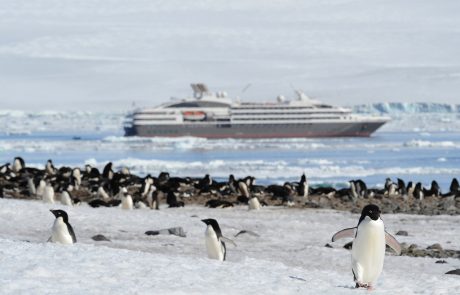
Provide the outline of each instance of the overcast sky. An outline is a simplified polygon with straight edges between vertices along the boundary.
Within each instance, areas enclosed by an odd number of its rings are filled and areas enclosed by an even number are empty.
[[[244,100],[273,100],[280,94],[293,98],[293,88],[302,89],[309,95],[328,103],[343,105],[387,101],[427,101],[459,103],[460,69],[460,1],[383,0],[379,1],[327,0],[310,1],[306,0],[261,1],[241,0],[224,1],[214,0],[205,1],[103,0],[43,0],[37,1],[1,0],[0,8],[0,109],[33,109],[109,110],[129,109],[134,102],[137,106],[158,104],[172,97],[184,97],[191,94],[190,82],[204,82],[213,90],[226,90],[232,98],[237,96]]]

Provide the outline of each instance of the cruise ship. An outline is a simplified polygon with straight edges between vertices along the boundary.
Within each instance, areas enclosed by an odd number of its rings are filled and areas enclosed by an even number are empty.
[[[194,93],[193,97],[184,99],[174,99],[157,107],[137,109],[126,117],[124,129],[126,136],[159,137],[172,137],[189,136],[207,138],[296,138],[323,137],[367,137],[388,121],[388,117],[365,116],[352,114],[350,109],[328,105],[307,96],[302,92],[297,91],[297,99],[288,101],[280,95],[274,103],[247,102],[235,101],[228,98],[225,92],[210,92],[205,84],[191,84]]]

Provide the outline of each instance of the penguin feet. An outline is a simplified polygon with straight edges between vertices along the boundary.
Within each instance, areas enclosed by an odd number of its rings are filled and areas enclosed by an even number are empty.
[[[368,284],[360,283],[361,282],[356,282],[355,288],[369,288],[370,286]]]

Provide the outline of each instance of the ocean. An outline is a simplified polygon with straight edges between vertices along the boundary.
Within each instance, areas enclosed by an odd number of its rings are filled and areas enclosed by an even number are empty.
[[[238,177],[255,176],[259,184],[282,183],[286,181],[297,181],[304,172],[313,186],[330,185],[345,187],[351,179],[363,179],[369,186],[382,187],[387,177],[395,181],[399,177],[406,181],[422,182],[428,188],[432,180],[436,180],[444,191],[448,190],[452,178],[460,176],[460,132],[392,132],[378,131],[368,138],[278,139],[234,139],[212,140],[191,137],[181,138],[155,138],[123,137],[122,131],[116,129],[111,131],[91,132],[74,130],[70,131],[36,132],[0,135],[0,163],[12,162],[15,156],[23,157],[27,166],[43,168],[48,159],[52,159],[55,166],[83,167],[87,163],[102,169],[107,162],[113,162],[115,170],[125,166],[133,173],[143,176],[149,174],[156,176],[162,171],[166,171],[175,176],[201,177],[208,173],[216,180],[226,180],[231,173]]]

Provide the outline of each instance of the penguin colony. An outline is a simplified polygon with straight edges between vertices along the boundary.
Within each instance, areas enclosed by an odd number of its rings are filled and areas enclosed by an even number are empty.
[[[440,204],[453,205],[454,210],[460,199],[460,186],[457,179],[453,178],[448,192],[442,193],[437,181],[432,181],[430,188],[425,188],[420,182],[404,181],[398,178],[396,183],[387,177],[384,188],[368,188],[363,180],[350,180],[348,188],[337,189],[333,187],[311,187],[306,176],[302,175],[298,182],[286,182],[282,185],[273,184],[265,186],[256,184],[253,176],[237,179],[233,175],[229,175],[228,181],[220,182],[214,180],[207,173],[203,178],[179,177],[171,177],[168,172],[162,172],[156,177],[149,175],[142,177],[132,174],[126,166],[115,172],[111,162],[107,163],[102,171],[87,164],[83,169],[76,167],[55,167],[52,160],[48,160],[43,170],[27,166],[21,157],[15,157],[13,164],[7,163],[0,167],[0,197],[40,199],[47,203],[53,204],[58,201],[65,205],[76,205],[83,201],[94,207],[106,207],[119,206],[123,209],[144,208],[159,209],[160,203],[167,203],[168,207],[181,207],[189,203],[202,204],[211,208],[221,208],[244,204],[251,210],[258,210],[267,205],[278,205],[302,207],[316,207],[318,202],[314,203],[320,196],[333,205],[329,208],[341,210],[362,207],[372,199],[373,203],[379,204],[385,199],[391,199],[401,204],[423,209],[420,205],[431,203],[433,207]],[[405,212],[403,206],[396,206],[399,212]]]
[[[255,184],[255,178],[251,176],[238,180],[231,174],[227,182],[216,182],[208,174],[200,179],[172,177],[166,172],[161,172],[158,177],[150,176],[140,177],[130,173],[129,169],[123,168],[118,171],[113,170],[112,163],[108,163],[101,173],[97,168],[86,165],[84,169],[67,167],[56,168],[49,159],[43,170],[26,166],[22,158],[16,157],[12,165],[8,163],[0,167],[0,197],[6,196],[20,198],[42,199],[46,203],[53,204],[59,200],[63,205],[72,206],[85,201],[92,207],[117,206],[125,210],[148,207],[152,209],[159,209],[159,203],[165,200],[169,207],[184,207],[185,201],[201,194],[214,197],[206,202],[206,206],[213,208],[231,207],[235,204],[247,204],[249,210],[259,210],[271,200],[290,207],[297,202],[306,202],[310,196],[319,194],[354,202],[359,199],[380,198],[391,195],[396,195],[405,200],[412,198],[420,201],[433,197],[455,199],[460,197],[460,189],[457,179],[453,179],[448,193],[442,194],[438,184],[434,180],[429,190],[418,183],[414,185],[411,181],[407,186],[400,178],[395,184],[388,178],[383,189],[368,189],[363,180],[351,180],[349,188],[337,190],[331,187],[312,188],[308,183],[306,176],[302,175],[299,182],[287,182],[283,185],[260,186]],[[385,231],[383,223],[380,217],[381,211],[377,205],[368,205],[363,208],[357,227],[344,229],[333,236],[332,242],[344,238],[353,238],[351,269],[356,286],[372,289],[382,270],[385,251],[385,245],[389,245],[399,256],[401,252],[401,247],[394,237]],[[227,255],[226,243],[231,243],[236,246],[233,241],[224,236],[216,219],[202,219],[206,226],[205,233],[205,244],[208,258],[224,261]],[[48,242],[67,244],[76,243],[77,239],[69,220],[67,213],[63,210],[50,210],[55,217]]]

